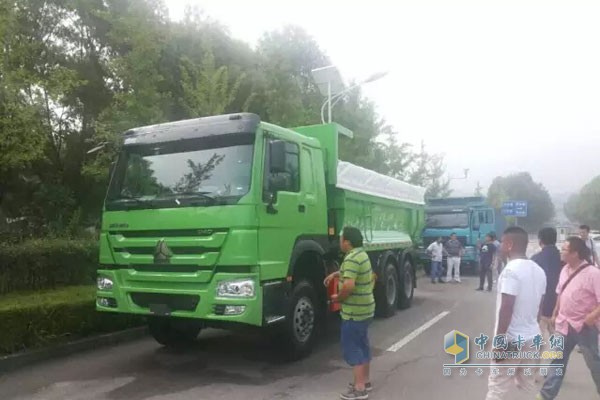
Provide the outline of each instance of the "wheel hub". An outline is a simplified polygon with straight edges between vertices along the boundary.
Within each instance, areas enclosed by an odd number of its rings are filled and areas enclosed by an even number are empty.
[[[298,301],[294,310],[294,315],[293,328],[295,337],[298,341],[303,343],[307,341],[312,334],[314,327],[314,309],[311,301],[307,297],[303,297]]]
[[[397,287],[396,282],[393,276],[391,275],[387,277],[386,290],[386,295],[388,303],[389,304],[395,304],[396,299]]]

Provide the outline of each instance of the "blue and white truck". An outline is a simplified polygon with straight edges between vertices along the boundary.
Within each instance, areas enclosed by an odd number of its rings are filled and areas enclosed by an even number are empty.
[[[464,254],[461,260],[461,271],[477,272],[479,267],[478,243],[482,243],[488,233],[495,233],[499,236],[504,229],[505,219],[501,214],[500,210],[495,209],[486,202],[486,198],[482,196],[473,196],[469,197],[455,197],[428,199],[426,207],[426,223],[421,235],[421,244],[418,250],[419,256],[424,265],[425,271],[429,274],[430,258],[426,251],[427,247],[439,237],[443,238],[444,244],[449,238],[453,232],[464,246]],[[446,259],[444,258],[443,267],[446,268]]]

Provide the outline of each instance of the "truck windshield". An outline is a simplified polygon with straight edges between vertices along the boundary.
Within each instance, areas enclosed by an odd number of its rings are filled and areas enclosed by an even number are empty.
[[[181,145],[159,145],[127,148],[121,155],[109,191],[106,204],[108,210],[139,208],[156,208],[234,204],[244,195],[248,193],[250,187],[253,150],[253,144],[241,144],[222,147],[203,148],[199,145],[181,151]]]
[[[469,223],[468,213],[447,213],[443,214],[427,214],[426,227],[433,228],[464,228],[468,227]]]

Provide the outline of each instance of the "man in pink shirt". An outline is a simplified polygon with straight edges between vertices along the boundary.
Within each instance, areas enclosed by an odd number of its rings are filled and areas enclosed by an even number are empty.
[[[564,336],[564,344],[563,359],[552,360],[552,364],[564,364],[565,368],[562,372],[557,374],[555,370],[550,370],[537,399],[548,400],[553,399],[558,395],[571,353],[577,344],[582,350],[584,358],[594,380],[598,394],[600,394],[600,358],[598,344],[598,336],[599,332],[597,327],[600,323],[600,270],[590,265],[590,251],[583,240],[577,237],[570,237],[565,242],[561,250],[561,258],[566,264],[562,269],[557,288],[558,299],[553,315],[555,326],[556,334]]]

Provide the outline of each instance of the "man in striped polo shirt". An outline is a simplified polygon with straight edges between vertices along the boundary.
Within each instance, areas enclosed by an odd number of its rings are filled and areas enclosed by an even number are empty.
[[[368,254],[362,249],[363,243],[363,238],[359,229],[352,227],[345,227],[340,238],[340,248],[346,255],[340,270],[326,278],[326,285],[335,275],[341,279],[338,294],[332,296],[331,300],[341,303],[341,342],[345,361],[353,368],[354,382],[345,393],[341,394],[341,399],[348,400],[361,400],[368,399],[368,393],[373,389],[369,379],[371,355],[368,337],[368,327],[374,315],[375,303],[373,292],[373,274]]]

